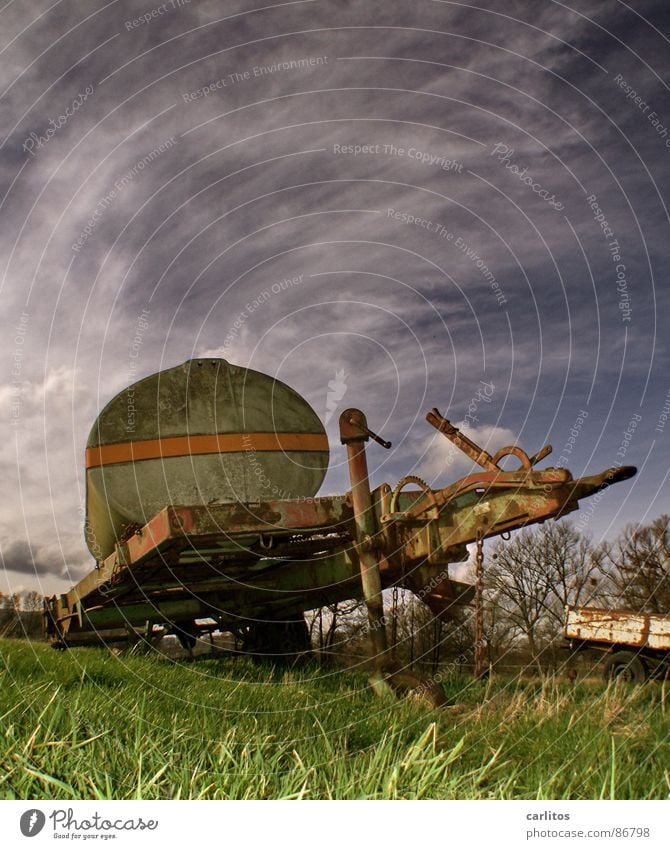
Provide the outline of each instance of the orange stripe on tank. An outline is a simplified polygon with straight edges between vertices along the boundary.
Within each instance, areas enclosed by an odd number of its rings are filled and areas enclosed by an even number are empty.
[[[289,433],[261,432],[259,433],[227,433],[169,437],[158,439],[133,441],[86,448],[86,468],[137,461],[213,453],[290,451],[295,452],[328,452],[328,439],[324,433]]]

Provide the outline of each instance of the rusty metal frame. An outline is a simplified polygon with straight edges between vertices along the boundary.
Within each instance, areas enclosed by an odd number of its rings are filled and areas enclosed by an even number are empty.
[[[230,630],[247,617],[278,616],[310,609],[350,597],[366,600],[375,665],[374,687],[380,691],[407,683],[389,664],[382,589],[403,585],[418,595],[436,615],[449,616],[457,605],[472,602],[474,588],[444,577],[445,566],[468,558],[467,544],[577,510],[578,501],[636,473],[634,467],[619,467],[576,480],[563,468],[536,469],[535,465],[552,450],[547,445],[530,458],[519,446],[507,446],[492,456],[462,434],[434,409],[426,419],[483,468],[446,487],[434,490],[413,476],[402,478],[393,490],[387,483],[370,490],[365,449],[370,438],[384,447],[391,445],[369,429],[363,412],[350,408],[340,416],[340,437],[347,450],[352,489],[344,495],[308,499],[166,507],[116,546],[114,552],[68,592],[47,600],[45,611],[46,633],[55,645],[81,642],[111,628],[211,617]],[[521,467],[509,472],[497,465],[506,454],[518,457]]]

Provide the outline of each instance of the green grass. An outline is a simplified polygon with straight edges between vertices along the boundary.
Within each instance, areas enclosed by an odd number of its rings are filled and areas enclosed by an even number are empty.
[[[382,799],[527,798],[667,798],[670,787],[670,705],[663,684],[608,686],[595,681],[574,685],[557,677],[529,681],[495,678],[487,684],[456,676],[443,685],[458,707],[437,714],[413,700],[389,701],[374,698],[363,675],[311,668],[287,673],[253,666],[242,660],[212,660],[186,666],[153,656],[114,657],[102,649],[79,649],[59,654],[45,645],[6,640],[0,642],[0,733],[4,739],[0,759],[0,798],[120,799],[367,798]]]

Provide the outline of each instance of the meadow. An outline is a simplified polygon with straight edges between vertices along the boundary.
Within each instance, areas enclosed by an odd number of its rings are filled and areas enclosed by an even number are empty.
[[[633,686],[590,679],[575,683],[553,676],[525,679],[495,675],[487,682],[477,682],[466,676],[453,676],[442,683],[454,706],[436,713],[414,699],[381,700],[371,695],[365,673],[308,667],[288,672],[254,665],[244,659],[219,658],[186,665],[157,655],[115,656],[100,647],[58,652],[36,641],[2,640],[0,644],[0,731],[3,741],[0,757],[0,797],[4,799],[436,799],[661,799],[670,795],[670,703],[668,682]]]

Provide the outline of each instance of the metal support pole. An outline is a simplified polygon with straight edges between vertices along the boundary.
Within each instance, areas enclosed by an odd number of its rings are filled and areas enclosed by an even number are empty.
[[[351,497],[356,529],[356,537],[355,548],[358,555],[364,599],[366,604],[375,665],[380,670],[387,658],[388,646],[383,606],[382,586],[378,555],[374,547],[374,536],[377,530],[369,483],[365,444],[372,433],[368,430],[365,416],[360,410],[350,409],[344,411],[340,417],[340,429],[341,441],[346,445],[351,485]]]
[[[347,447],[352,488],[352,501],[357,533],[356,550],[358,554],[364,598],[366,603],[372,643],[374,649],[376,666],[381,664],[388,648],[384,616],[381,578],[378,559],[372,547],[373,523],[373,512],[364,447],[363,443],[349,443]]]

